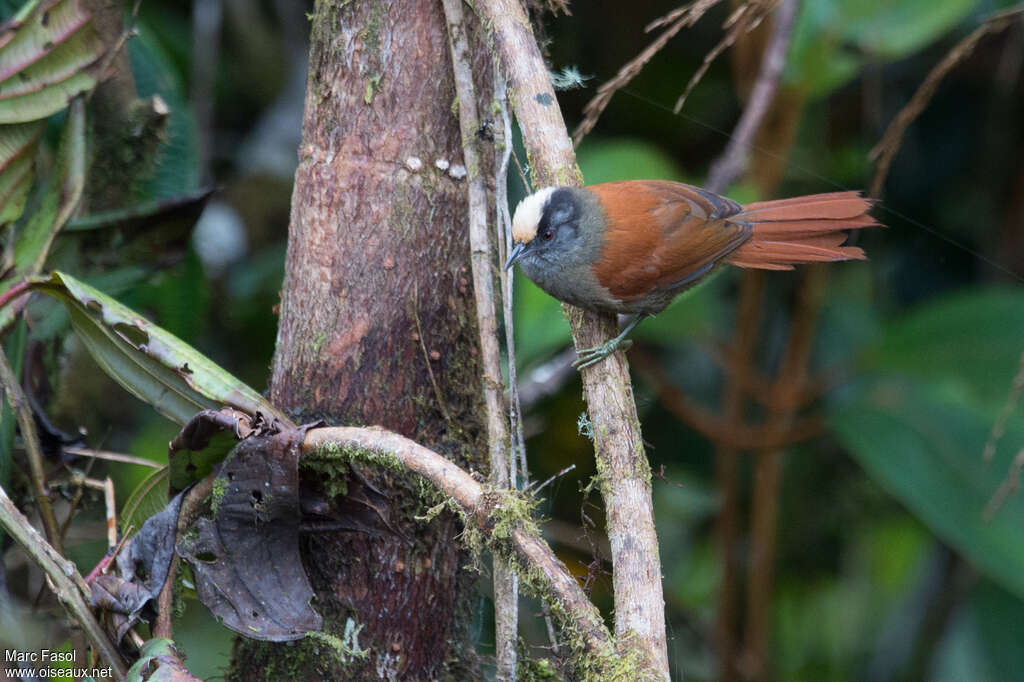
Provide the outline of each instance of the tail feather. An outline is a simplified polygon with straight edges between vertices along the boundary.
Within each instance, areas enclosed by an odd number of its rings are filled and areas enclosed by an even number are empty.
[[[730,254],[725,262],[738,267],[778,270],[792,269],[794,264],[848,260],[862,260],[867,258],[861,248],[842,245],[848,236],[844,230],[871,227],[880,225],[869,213],[873,203],[856,192],[836,192],[749,204],[730,220],[750,224],[753,231],[750,239]]]

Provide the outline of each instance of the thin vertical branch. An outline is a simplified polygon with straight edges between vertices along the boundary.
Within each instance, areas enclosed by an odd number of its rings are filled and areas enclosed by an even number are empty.
[[[648,676],[669,680],[661,570],[651,495],[650,471],[645,454],[629,375],[624,355],[618,352],[597,365],[583,370],[582,377],[594,441],[596,462],[607,512],[607,528],[613,556],[613,579],[617,644],[622,655],[637,654]],[[485,0],[475,6],[483,21],[493,32],[493,42],[513,94],[511,99],[522,133],[536,186],[578,186],[582,179],[546,67],[522,4],[514,0]],[[617,333],[617,316],[585,312],[571,306],[564,306],[577,348],[594,347]]]
[[[488,212],[487,191],[479,145],[480,121],[473,78],[466,24],[461,0],[443,0],[456,89],[464,159],[467,172],[469,227],[473,284],[480,342],[491,479],[498,488],[511,488],[513,479],[507,455],[510,438],[504,403],[495,301],[494,280],[495,255],[492,248],[487,220]],[[514,568],[494,557],[493,573],[496,635],[497,677],[501,680],[516,680],[518,615],[518,580]]]
[[[718,660],[720,682],[729,682],[737,679],[736,656],[740,583],[736,545],[739,533],[739,450],[731,446],[719,446],[716,452],[716,476],[721,498],[721,507],[716,524],[716,534],[721,555],[722,574],[715,633],[716,653]],[[737,309],[736,345],[732,355],[735,359],[731,381],[727,384],[723,401],[723,411],[728,424],[739,424],[743,422],[745,402],[743,388],[745,376],[750,372],[754,345],[757,339],[760,322],[760,307],[763,273],[757,270],[745,272],[741,282],[740,297]]]
[[[777,535],[778,495],[781,472],[781,450],[767,449],[759,452],[755,470],[754,493],[751,514],[751,553],[749,565],[750,575],[748,590],[748,625],[744,659],[751,665],[747,678],[754,681],[771,679],[768,671],[771,628],[771,608]],[[784,407],[772,409],[767,422],[779,433],[789,429],[794,421],[793,395],[802,390],[808,379],[808,370],[817,319],[824,299],[827,272],[823,266],[809,266],[799,288],[789,341],[772,393]]]
[[[529,475],[526,458],[525,440],[516,360],[513,303],[514,270],[499,268],[499,275],[502,291],[503,313],[509,381],[509,417],[512,436],[510,442],[509,465],[513,487],[524,489],[529,486]],[[495,156],[495,219],[499,236],[499,263],[504,263],[512,247],[512,218],[509,211],[508,192],[508,173],[513,151],[513,133],[507,98],[507,84],[499,65],[495,62],[493,72],[494,100],[501,117],[500,145],[501,154]],[[515,475],[517,455],[518,459],[521,481]]]
[[[31,411],[26,397],[4,353],[0,351],[0,382],[11,406],[15,412],[20,428],[30,466],[32,483],[47,540],[58,553],[62,553],[60,532],[52,507],[44,470],[42,450]]]

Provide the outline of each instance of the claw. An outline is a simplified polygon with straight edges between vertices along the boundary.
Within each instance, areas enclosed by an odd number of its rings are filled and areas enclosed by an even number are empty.
[[[625,340],[613,339],[601,345],[579,351],[577,359],[571,364],[575,369],[580,370],[598,363],[617,350],[626,351],[633,344],[629,339]]]

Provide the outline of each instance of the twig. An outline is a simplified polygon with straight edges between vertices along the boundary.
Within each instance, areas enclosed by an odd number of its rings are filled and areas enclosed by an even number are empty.
[[[62,449],[63,454],[78,457],[85,457],[108,461],[112,461],[137,465],[157,469],[161,469],[164,465],[149,459],[115,452],[78,447],[66,447]]]
[[[991,521],[1009,497],[1019,491],[1021,483],[1021,476],[1024,471],[1024,448],[1016,454],[1012,461],[1006,476],[987,504],[982,517],[987,521]]]
[[[31,411],[26,397],[10,365],[5,353],[0,350],[0,382],[7,396],[8,401],[16,414],[29,462],[33,487],[44,529],[47,539],[58,553],[62,553],[59,527],[53,511],[46,481],[42,450]]]
[[[747,632],[744,659],[751,666],[747,676],[753,681],[769,679],[768,669],[772,597],[777,530],[779,482],[781,471],[781,452],[776,448],[767,448],[758,453],[751,513],[751,549],[749,561],[750,580],[748,587]],[[790,337],[773,392],[790,405],[792,400],[786,395],[805,384],[818,314],[824,299],[827,272],[823,266],[808,266],[797,294],[797,305],[794,313]],[[789,408],[775,408],[769,421],[781,434],[792,427],[794,415]]]
[[[208,475],[189,490],[182,500],[175,531],[175,544],[193,525],[198,518],[209,506],[209,497],[213,492],[216,472]],[[180,560],[175,551],[168,569],[167,577],[157,598],[156,617],[153,626],[153,633],[155,637],[173,638],[173,597]]]
[[[529,372],[519,387],[520,400],[526,410],[542,400],[559,392],[564,385],[577,374],[571,364],[576,358],[575,350],[569,347],[548,361],[536,367]]]
[[[384,454],[394,458],[407,469],[424,477],[460,507],[468,522],[473,521],[486,530],[491,511],[483,487],[472,476],[449,460],[407,438],[380,428],[329,427],[308,430],[302,446],[303,455],[315,453],[330,445],[358,448]],[[588,599],[579,584],[536,532],[517,524],[509,533],[513,552],[517,559],[538,577],[543,586],[540,597],[553,601],[555,612],[564,617],[561,625],[576,628],[586,652],[599,655],[594,659],[598,666],[597,675],[608,671],[607,666],[612,665],[611,638],[598,611]]]
[[[551,476],[538,486],[533,492],[533,496],[538,496],[541,491],[548,485],[558,478],[575,469],[577,465],[571,464]]]
[[[875,162],[876,168],[870,191],[872,197],[880,197],[891,164],[900,147],[904,135],[907,129],[926,107],[942,81],[953,69],[971,55],[976,46],[986,35],[1004,30],[1024,15],[1024,7],[1018,7],[992,15],[970,34],[954,46],[946,55],[929,73],[909,101],[891,122],[879,142],[869,153],[869,159]]]
[[[688,82],[686,88],[675,104],[673,110],[677,115],[691,92],[702,79],[707,70],[717,57],[736,42],[741,34],[754,30],[774,7],[779,1],[763,0],[748,0],[734,9],[723,25],[726,32],[723,37],[704,58],[700,66]]]
[[[93,648],[111,667],[116,680],[125,680],[126,669],[116,649],[107,637],[89,609],[85,596],[91,592],[72,562],[66,559],[50,544],[43,539],[0,487],[0,524],[26,551],[29,555],[43,570],[53,585],[55,594],[64,607],[78,623]]]
[[[529,483],[529,474],[527,465],[523,419],[523,410],[519,387],[515,345],[513,299],[514,271],[499,268],[499,278],[502,291],[503,315],[505,334],[507,363],[509,376],[509,420],[513,439],[510,443],[510,476],[513,487],[527,487]],[[495,62],[493,71],[494,99],[501,116],[500,156],[496,155],[495,186],[494,196],[497,231],[499,235],[498,263],[504,263],[512,246],[512,219],[509,209],[507,186],[510,160],[513,156],[513,134],[507,99],[507,85],[499,65]],[[520,482],[514,474],[517,455],[519,460]]]
[[[993,426],[983,451],[983,460],[986,464],[991,462],[995,454],[998,443],[1004,435],[1009,418],[1018,404],[1024,385],[1024,352],[1020,356],[1018,370],[1013,379],[1010,391]]]
[[[578,146],[585,135],[593,129],[615,93],[630,83],[650,60],[682,29],[693,25],[710,9],[721,0],[697,0],[648,25],[647,30],[667,24],[667,28],[636,57],[621,68],[613,79],[601,85],[595,95],[584,107],[584,118],[573,133],[573,143]]]
[[[492,248],[487,219],[488,211],[487,190],[483,173],[478,133],[480,125],[465,18],[462,7],[463,0],[443,0],[452,60],[465,165],[467,170],[468,216],[472,276],[480,344],[482,377],[488,439],[489,462],[492,482],[498,489],[509,489],[514,480],[508,456],[510,440],[504,402],[495,300],[494,277],[495,255]],[[514,568],[495,555],[493,569],[496,640],[497,678],[504,681],[515,681],[517,669],[518,613],[518,579]]]
[[[650,471],[645,454],[625,357],[618,352],[597,365],[582,370],[582,381],[594,436],[595,456],[607,513],[607,526],[613,554],[616,641],[621,655],[637,654],[647,675],[667,680],[669,676],[661,570],[651,495]],[[582,180],[542,55],[521,4],[515,0],[489,0],[477,3],[477,12],[493,33],[494,46],[511,89],[513,109],[520,126],[536,186],[578,186]],[[577,348],[593,347],[617,334],[616,316],[587,312],[564,305]]]
[[[740,597],[739,561],[737,548],[740,520],[738,466],[739,450],[733,445],[718,444],[716,450],[716,478],[722,501],[716,523],[716,535],[722,562],[722,574],[715,630],[715,642],[719,682],[731,682],[738,679],[737,658],[737,631]],[[739,301],[737,307],[736,350],[729,381],[726,386],[723,401],[723,416],[733,428],[744,424],[745,401],[743,387],[746,379],[753,369],[752,358],[760,324],[763,275],[761,271],[752,270],[744,273],[741,279]]]
[[[669,381],[655,360],[641,349],[634,347],[631,356],[633,366],[656,391],[659,399],[666,409],[716,444],[739,450],[745,450],[786,447],[806,440],[823,432],[824,426],[822,419],[816,416],[797,421],[782,433],[773,425],[748,425],[737,417],[719,416],[688,398],[685,393]]]
[[[745,109],[723,154],[712,164],[706,186],[711,192],[721,192],[746,170],[749,152],[754,138],[773,102],[786,61],[798,7],[798,0],[781,0],[775,13],[773,29],[769,44],[765,50],[756,81]]]
[[[431,384],[434,391],[438,407],[442,414],[446,422],[451,423],[452,419],[439,384],[434,373],[433,368],[431,355],[428,351],[426,346],[418,311],[418,285],[414,281],[413,304],[413,317],[416,328],[416,338],[419,342],[423,354],[426,367]]]

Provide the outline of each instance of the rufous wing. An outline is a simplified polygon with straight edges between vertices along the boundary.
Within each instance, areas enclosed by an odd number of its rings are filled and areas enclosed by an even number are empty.
[[[741,211],[741,206],[733,201],[690,185],[666,181],[622,181],[593,185],[586,188],[598,196],[605,211],[607,221],[603,257],[593,268],[596,277],[616,298],[626,301],[636,299],[654,291],[685,287],[708,273],[720,261],[750,239],[751,229],[745,225],[731,222],[727,219]]]

